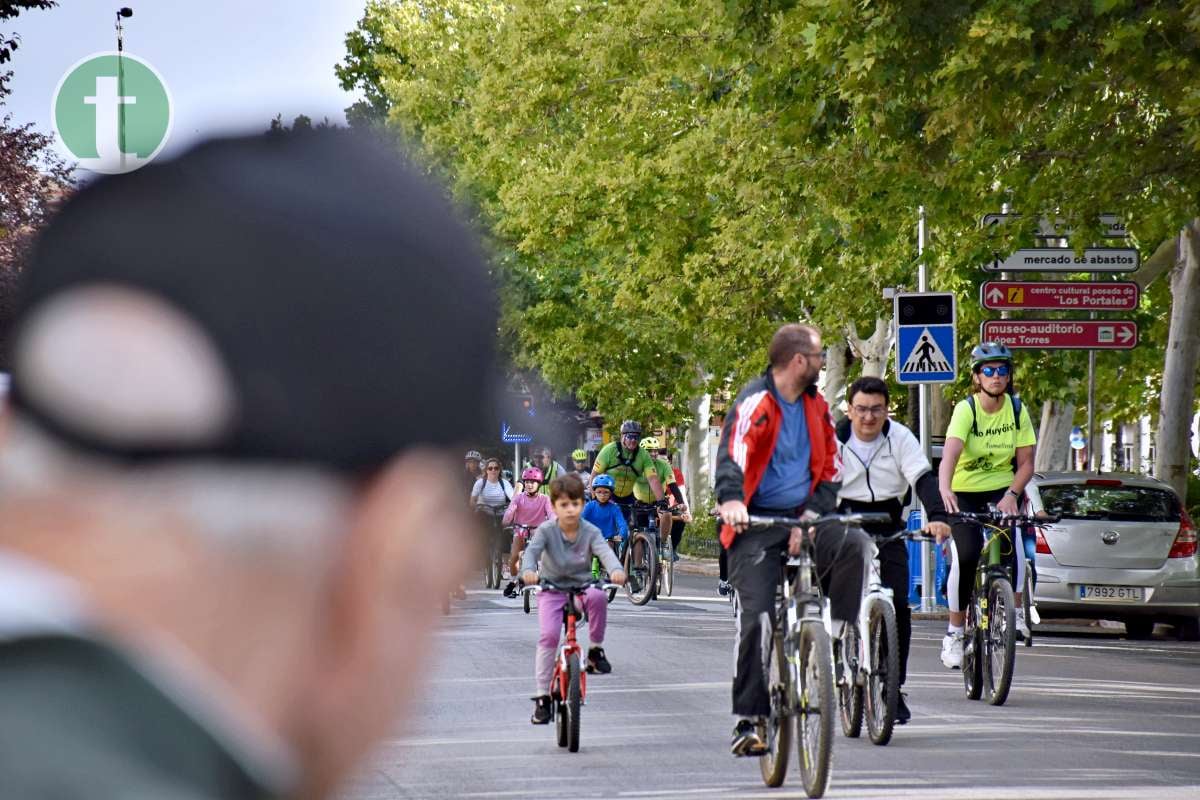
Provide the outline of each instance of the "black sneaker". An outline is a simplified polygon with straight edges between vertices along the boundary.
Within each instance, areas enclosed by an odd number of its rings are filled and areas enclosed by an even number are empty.
[[[607,674],[611,672],[611,665],[606,658],[603,648],[599,647],[591,647],[588,652],[587,665],[587,672],[592,673]]]
[[[902,691],[898,696],[897,700],[895,724],[900,725],[905,725],[911,718],[911,713],[905,701],[905,695]]]
[[[509,581],[504,590],[503,593],[506,598],[516,598],[518,594],[516,581]]]
[[[741,719],[734,728],[731,744],[731,753],[738,757],[759,757],[765,754],[767,749],[765,743],[759,734],[758,727],[751,719]]]
[[[732,588],[728,581],[720,580],[717,589],[719,597],[728,597],[732,592]]]
[[[548,724],[551,718],[551,699],[549,695],[544,695],[532,698],[536,704],[530,720],[532,724],[539,725]]]

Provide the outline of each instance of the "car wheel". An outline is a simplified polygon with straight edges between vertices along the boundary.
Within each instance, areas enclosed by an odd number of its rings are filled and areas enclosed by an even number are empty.
[[[1151,617],[1142,617],[1131,617],[1124,620],[1126,631],[1126,638],[1132,640],[1143,640],[1151,638],[1155,627],[1155,620]]]
[[[1191,617],[1189,618],[1181,618],[1175,621],[1176,632],[1177,638],[1181,641],[1191,642],[1200,641],[1200,618]]]

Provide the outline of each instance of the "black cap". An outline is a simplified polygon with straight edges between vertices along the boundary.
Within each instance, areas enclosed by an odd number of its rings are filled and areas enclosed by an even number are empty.
[[[154,163],[132,173],[102,178],[71,198],[41,237],[25,273],[11,339],[14,405],[34,421],[77,447],[132,459],[197,456],[312,462],[348,471],[370,470],[410,445],[453,445],[485,428],[494,380],[495,299],[491,281],[473,235],[454,215],[447,202],[387,145],[349,134],[318,132],[306,135],[231,139],[206,142],[175,160]],[[157,431],[150,440],[123,441],[45,401],[45,388],[23,384],[22,336],[36,311],[75,288],[113,286],[147,293],[187,315],[209,338],[232,385],[233,409],[228,426],[201,441]]]

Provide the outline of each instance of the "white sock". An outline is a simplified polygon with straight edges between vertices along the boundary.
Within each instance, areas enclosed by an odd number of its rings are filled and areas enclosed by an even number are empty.
[[[962,634],[964,631],[964,626],[956,626],[952,624],[948,624],[948,635]]]

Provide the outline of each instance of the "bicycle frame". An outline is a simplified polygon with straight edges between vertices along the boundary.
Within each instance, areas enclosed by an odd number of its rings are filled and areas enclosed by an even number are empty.
[[[581,609],[575,606],[582,592],[566,591],[568,597],[563,609],[563,621],[564,635],[561,639],[555,663],[555,668],[551,682],[551,695],[556,700],[562,700],[567,697],[568,687],[568,657],[573,654],[582,659],[582,650],[578,643],[576,636],[577,621],[585,616]],[[586,671],[580,670],[579,674],[581,703],[586,705]]]

